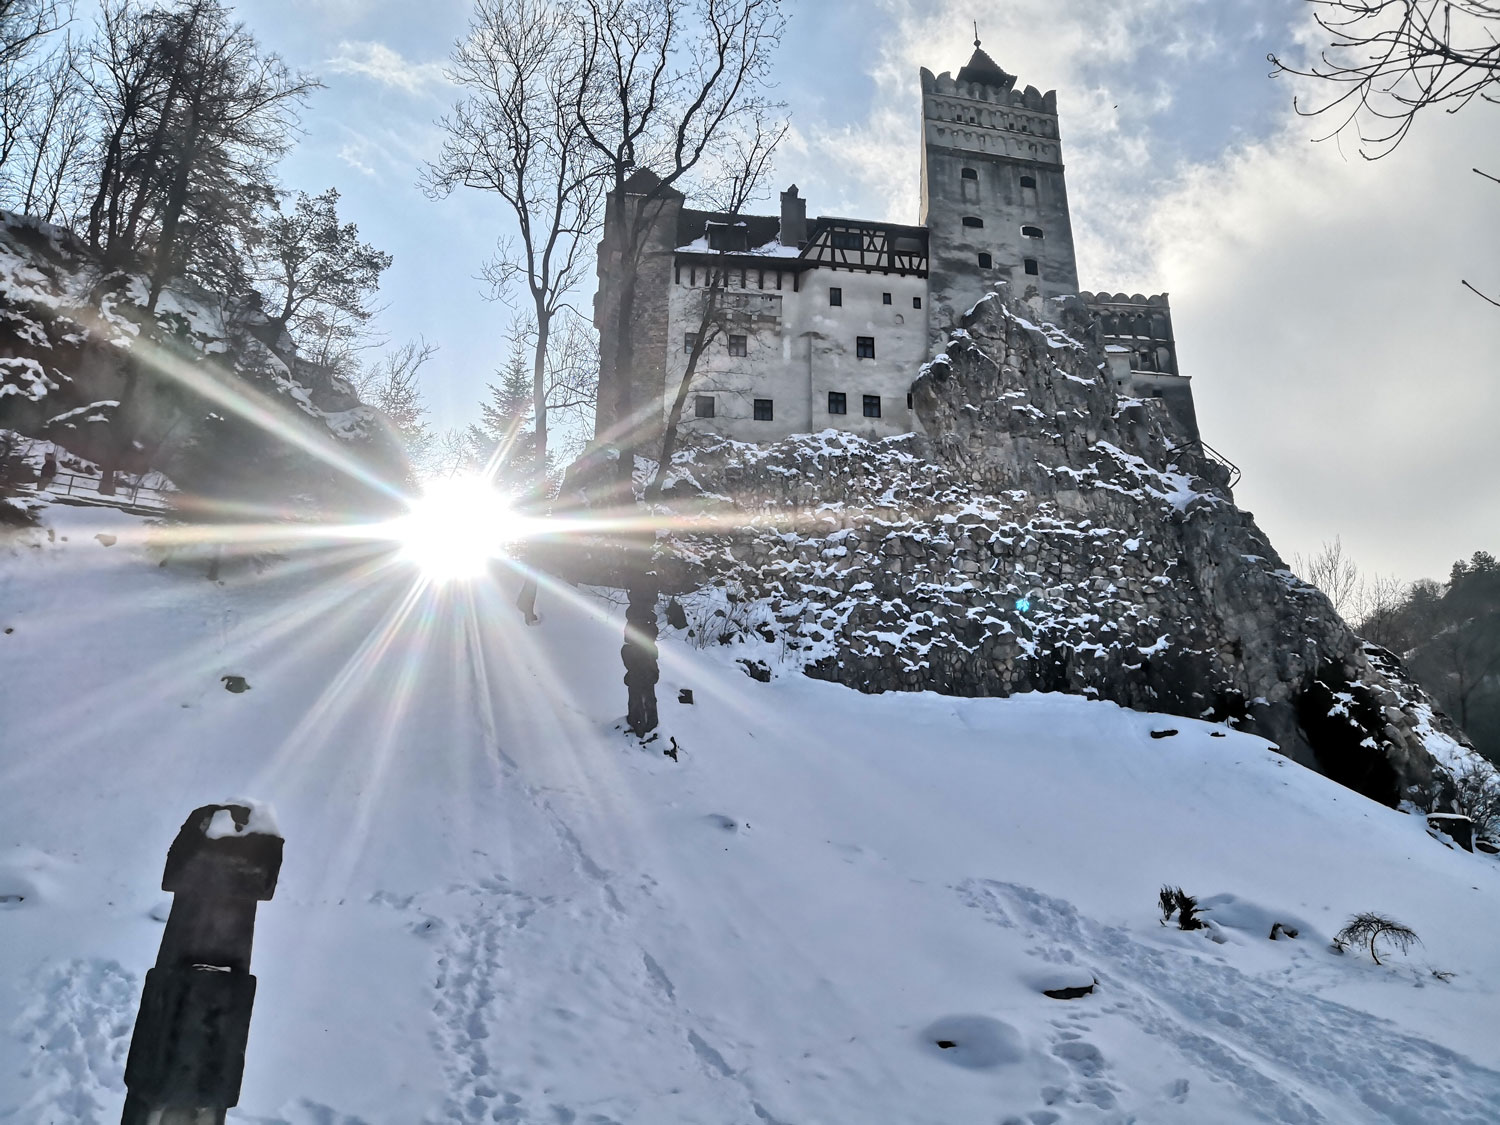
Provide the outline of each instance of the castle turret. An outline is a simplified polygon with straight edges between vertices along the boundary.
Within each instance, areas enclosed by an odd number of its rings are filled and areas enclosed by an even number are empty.
[[[921,69],[924,124],[920,223],[929,228],[931,321],[934,336],[942,333],[999,280],[1009,280],[1018,294],[1033,285],[1044,297],[1078,293],[1077,271],[1061,155],[1055,91],[1040,94],[1033,86],[1017,91],[1015,79],[982,50],[976,38],[974,55],[955,77]]]

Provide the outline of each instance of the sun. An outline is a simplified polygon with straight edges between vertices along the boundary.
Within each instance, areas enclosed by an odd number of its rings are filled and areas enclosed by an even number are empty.
[[[524,535],[526,520],[510,507],[510,498],[481,476],[458,476],[428,482],[419,498],[412,503],[408,514],[396,522],[393,531],[403,557],[418,567],[426,577],[438,582],[471,579],[485,575],[493,559],[507,556],[509,546]]]

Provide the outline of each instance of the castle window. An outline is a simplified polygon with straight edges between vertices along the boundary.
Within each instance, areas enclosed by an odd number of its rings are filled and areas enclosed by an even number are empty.
[[[728,355],[742,357],[747,355],[747,337],[744,335],[736,335],[732,334],[727,336]]]
[[[834,230],[831,235],[831,244],[834,249],[855,250],[863,250],[864,246],[863,233],[856,231],[844,231]]]
[[[919,295],[912,298],[912,304],[914,309],[922,309],[922,299]]]
[[[877,418],[881,417],[881,400],[879,395],[863,395],[863,416],[869,418]]]
[[[858,358],[875,358],[875,341],[873,337],[859,336],[856,340],[856,352]]]
[[[966,167],[961,169],[961,178],[968,180],[977,180],[977,170]]]
[[[884,292],[882,295],[882,305],[892,305],[892,294],[888,292]]]
[[[1039,276],[1039,265],[1037,259],[1031,258],[1027,258],[1023,260],[1025,274],[1035,276]]]
[[[753,420],[770,421],[774,419],[773,406],[773,399],[754,399],[753,404]]]
[[[908,393],[906,397],[906,401],[907,409],[910,410],[913,408],[913,397],[912,393]]]
[[[1037,181],[1035,177],[1030,175],[1022,175],[1019,182],[1022,189],[1037,189]]]
[[[1036,226],[1028,225],[1021,227],[1021,233],[1023,237],[1035,239],[1042,239],[1044,236],[1042,229]]]
[[[715,398],[711,395],[698,395],[695,399],[695,417],[700,418],[715,418]]]
[[[992,256],[986,252],[981,252],[977,255],[979,268],[988,269],[992,267]]]
[[[685,354],[691,354],[698,334],[693,332],[689,332],[684,334],[684,342],[683,349]]]
[[[975,216],[964,216],[962,219],[962,225],[967,228],[984,228],[984,223],[983,219]]]
[[[842,291],[841,287],[830,287],[829,292],[829,306],[842,306]]]
[[[758,289],[764,290],[765,286],[765,271],[761,269],[758,273]]]
[[[829,391],[828,396],[827,412],[831,415],[847,415],[847,395],[843,392],[837,392]]]

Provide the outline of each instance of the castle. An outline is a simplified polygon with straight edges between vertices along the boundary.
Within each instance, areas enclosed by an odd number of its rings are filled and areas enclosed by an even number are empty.
[[[600,249],[595,319],[607,357],[615,344],[610,326],[620,300],[615,288],[622,226],[650,194],[649,228],[638,272],[630,383],[623,397],[601,382],[595,434],[603,440],[629,426],[659,427],[679,388],[712,288],[714,335],[700,357],[682,411],[682,426],[756,443],[834,427],[877,438],[920,429],[908,391],[919,370],[973,305],[1002,280],[1016,293],[1080,297],[1094,314],[1107,347],[1110,378],[1122,395],[1160,398],[1188,434],[1198,436],[1189,378],[1179,374],[1168,297],[1079,292],[1055,93],[1023,89],[974,42],[974,54],[955,76],[921,70],[923,129],[920,214],[917,226],[823,216],[810,220],[796,185],[781,193],[779,216],[716,213],[688,208],[684,196],[640,171],[609,204]],[[632,417],[623,420],[617,402],[630,402]]]

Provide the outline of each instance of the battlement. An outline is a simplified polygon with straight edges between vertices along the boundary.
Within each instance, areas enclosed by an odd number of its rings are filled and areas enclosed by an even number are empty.
[[[1056,116],[1058,111],[1055,89],[1042,93],[1034,86],[1029,85],[1020,90],[1009,84],[996,85],[985,82],[956,80],[949,71],[937,75],[923,66],[920,72],[922,94],[956,97],[1006,107],[1023,108]],[[1010,83],[1014,83],[1016,79],[1007,75]]]

